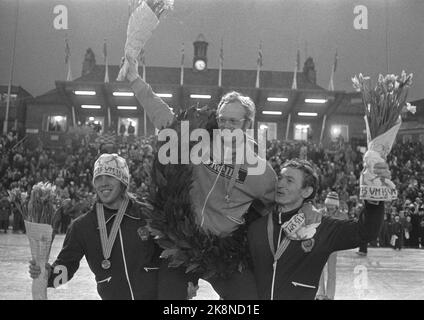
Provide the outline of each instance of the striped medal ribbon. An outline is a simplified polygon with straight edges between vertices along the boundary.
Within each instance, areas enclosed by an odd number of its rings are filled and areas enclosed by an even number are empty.
[[[268,222],[267,229],[269,245],[274,258],[274,261],[277,262],[287,248],[290,243],[290,239],[286,236],[281,242],[281,228],[280,230],[280,234],[278,240],[277,246],[277,250],[275,250],[273,238],[274,230],[274,225],[272,219],[272,214],[271,212],[268,216]]]
[[[104,209],[103,204],[99,203],[96,204],[96,210],[99,227],[100,233],[100,237],[103,255],[104,259],[101,264],[103,269],[108,269],[111,267],[111,263],[109,259],[111,254],[112,248],[116,238],[118,231],[120,225],[129,202],[128,197],[125,197],[122,203],[114,220],[109,237],[108,238],[106,224],[104,213]]]

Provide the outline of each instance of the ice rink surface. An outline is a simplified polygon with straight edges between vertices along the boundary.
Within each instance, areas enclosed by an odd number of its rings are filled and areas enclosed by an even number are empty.
[[[357,249],[339,252],[338,256],[337,271],[336,300],[424,300],[424,249],[405,249],[398,251],[388,248],[369,248],[367,257],[356,256]],[[25,234],[12,234],[7,234],[0,233],[0,300],[31,300],[31,280],[28,273],[28,261],[31,259],[28,240]],[[48,296],[50,300],[99,300],[94,278],[84,258],[79,269],[71,281],[58,289],[48,289]],[[206,281],[199,280],[200,287],[196,299],[202,300],[217,299],[217,295]],[[64,239],[64,235],[58,235],[54,241],[49,262],[53,262],[60,250]]]

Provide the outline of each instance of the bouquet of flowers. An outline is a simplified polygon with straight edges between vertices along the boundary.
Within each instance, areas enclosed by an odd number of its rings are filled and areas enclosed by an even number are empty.
[[[354,88],[361,93],[365,109],[365,122],[366,126],[368,150],[364,155],[364,169],[361,174],[360,179],[360,198],[365,200],[384,201],[391,201],[397,198],[397,191],[393,182],[387,179],[380,178],[375,175],[373,171],[374,165],[385,160],[390,152],[399,129],[401,125],[401,114],[405,109],[415,113],[415,108],[406,102],[408,90],[412,83],[412,74],[407,75],[403,70],[401,75],[397,76],[392,74],[384,77],[380,74],[376,85],[373,89],[369,83],[369,77],[365,77],[361,74],[352,78]]]
[[[154,30],[158,25],[160,16],[166,11],[173,8],[173,0],[147,0],[142,2],[132,13],[129,20],[127,30],[127,37],[124,52],[124,62],[118,74],[117,81],[124,81],[128,71],[129,65],[128,61],[137,61],[141,51]]]
[[[60,200],[56,192],[56,187],[49,183],[43,183],[41,182],[33,186],[29,200],[26,205],[25,193],[20,193],[20,189],[16,188],[9,192],[9,198],[14,202],[24,218],[27,236],[29,240],[32,258],[41,268],[41,273],[39,278],[33,280],[32,287],[32,295],[34,300],[47,300],[47,273],[44,267],[48,261],[54,236],[52,225],[56,210]]]

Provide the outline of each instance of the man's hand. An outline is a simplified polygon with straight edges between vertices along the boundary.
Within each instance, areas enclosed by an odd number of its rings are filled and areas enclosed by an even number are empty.
[[[34,260],[29,261],[30,264],[29,269],[30,276],[32,279],[36,279],[40,276],[41,272],[41,270],[40,266],[38,266]],[[47,271],[47,277],[49,278],[52,271],[52,268],[50,264],[46,263],[45,267]]]
[[[316,223],[321,223],[322,213],[314,207],[311,202],[307,202],[302,205],[300,211],[304,213],[305,219],[305,225],[315,224]]]
[[[195,297],[196,297],[197,293],[197,291],[199,288],[199,286],[198,285],[194,286],[195,285],[191,282],[189,282],[188,285],[187,289],[188,295],[187,299],[190,300]]]
[[[137,59],[132,58],[127,55],[126,58],[128,65],[128,70],[126,76],[127,79],[130,83],[139,77],[138,68],[138,63]]]
[[[381,178],[391,179],[391,172],[387,163],[385,162],[379,162],[374,165],[374,174]]]
[[[391,180],[391,172],[387,163],[385,162],[379,162],[374,165],[374,174],[383,181],[385,179]],[[379,203],[379,201],[373,201],[367,200],[367,202],[374,205],[378,205]]]

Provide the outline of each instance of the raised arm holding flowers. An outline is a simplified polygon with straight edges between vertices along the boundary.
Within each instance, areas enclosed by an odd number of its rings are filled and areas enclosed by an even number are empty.
[[[401,125],[401,118],[400,114],[406,110],[415,113],[415,108],[406,102],[408,90],[412,83],[412,74],[407,75],[404,70],[399,77],[392,74],[384,77],[380,74],[376,85],[373,89],[369,83],[370,77],[365,77],[361,74],[352,78],[354,88],[361,93],[365,109],[365,120],[368,145],[368,149],[364,156],[364,168],[360,178],[360,195],[361,199],[381,201],[390,201],[397,198],[397,191],[394,183],[387,178],[378,177],[374,172],[376,164],[385,161],[392,148],[397,133]]]
[[[117,78],[118,81],[125,81],[129,68],[129,62],[134,63],[139,56],[142,49],[154,30],[157,26],[160,18],[166,10],[172,9],[174,0],[147,0],[142,2],[134,11],[131,15],[128,23],[127,32],[127,37],[125,45],[123,63]]]

